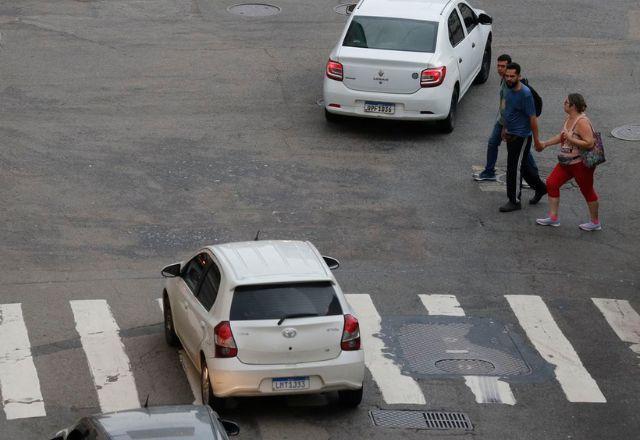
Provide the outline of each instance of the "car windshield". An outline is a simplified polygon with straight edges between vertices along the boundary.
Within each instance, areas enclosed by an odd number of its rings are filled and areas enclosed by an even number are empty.
[[[390,50],[434,53],[436,45],[438,22],[395,18],[360,16],[355,16],[352,21],[344,40],[343,45],[353,47]]]
[[[315,282],[307,283],[239,286],[235,289],[230,312],[230,320],[249,320],[280,319],[284,317],[305,316],[319,316],[342,315],[342,310],[334,288],[330,282]]]

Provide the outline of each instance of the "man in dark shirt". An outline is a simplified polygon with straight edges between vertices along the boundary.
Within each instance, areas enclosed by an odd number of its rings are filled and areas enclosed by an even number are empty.
[[[505,106],[503,114],[504,124],[502,136],[507,142],[507,194],[509,201],[499,208],[501,212],[509,212],[521,209],[521,186],[523,178],[535,191],[534,197],[530,200],[530,204],[536,204],[546,193],[546,186],[539,176],[537,170],[533,168],[526,158],[530,152],[532,140],[536,146],[540,145],[535,105],[532,94],[529,88],[519,81],[521,69],[518,63],[511,63],[507,65],[504,79],[508,88],[505,98]]]

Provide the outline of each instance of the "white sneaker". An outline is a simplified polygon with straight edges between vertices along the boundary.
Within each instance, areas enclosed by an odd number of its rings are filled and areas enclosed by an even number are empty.
[[[560,222],[558,218],[554,221],[549,217],[545,218],[541,218],[535,220],[538,225],[547,226],[551,226],[556,227],[560,226]]]
[[[592,222],[587,222],[589,223],[584,223],[579,225],[579,228],[585,231],[598,231],[602,229],[602,228],[600,223],[596,224]]]

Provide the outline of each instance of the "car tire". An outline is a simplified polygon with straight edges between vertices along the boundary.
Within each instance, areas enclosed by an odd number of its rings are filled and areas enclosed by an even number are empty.
[[[212,409],[216,411],[224,409],[225,405],[225,399],[219,398],[214,395],[211,385],[209,372],[208,367],[206,361],[203,356],[201,360],[201,365],[200,384],[202,403],[205,405],[209,405]]]
[[[440,130],[444,133],[450,133],[454,130],[455,126],[456,113],[458,101],[458,90],[456,86],[453,93],[451,100],[450,109],[446,119],[442,120],[440,123]]]
[[[342,117],[340,115],[332,113],[325,109],[324,112],[326,121],[330,123],[338,123],[342,121]]]
[[[166,292],[163,296],[163,304],[164,326],[165,339],[167,344],[172,347],[180,347],[180,341],[175,331],[172,313],[170,304]]]
[[[363,395],[363,387],[357,390],[346,390],[338,391],[338,399],[341,406],[349,408],[355,408],[361,403]]]
[[[474,80],[474,84],[478,85],[483,84],[488,80],[490,72],[491,64],[491,43],[487,42],[484,53],[481,68],[479,72]]]

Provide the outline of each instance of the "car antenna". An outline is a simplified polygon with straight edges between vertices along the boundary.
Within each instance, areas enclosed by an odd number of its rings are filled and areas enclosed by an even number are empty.
[[[149,395],[148,393],[143,407],[146,408],[148,408],[149,396]]]
[[[254,239],[254,241],[258,241],[259,239],[260,230],[258,230]]]

